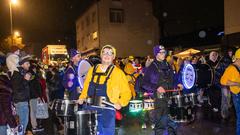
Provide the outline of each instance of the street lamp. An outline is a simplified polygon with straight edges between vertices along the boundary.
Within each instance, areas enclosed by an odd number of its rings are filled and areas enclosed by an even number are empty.
[[[15,37],[20,37],[20,32],[19,31],[15,31],[14,34]]]
[[[10,26],[11,34],[12,46],[13,44],[13,23],[12,10],[12,5],[15,5],[19,2],[16,0],[10,0],[9,3],[10,17]]]

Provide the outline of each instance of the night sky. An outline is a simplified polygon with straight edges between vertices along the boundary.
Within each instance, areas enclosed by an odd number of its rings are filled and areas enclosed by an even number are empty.
[[[13,17],[14,29],[19,30],[21,33],[26,44],[31,43],[35,43],[43,46],[46,44],[66,44],[70,47],[75,47],[75,21],[80,14],[84,11],[93,0],[19,0],[19,5],[13,7]],[[214,27],[223,27],[223,0],[203,0],[199,1],[191,0],[185,0],[181,1],[175,0],[153,0],[155,3],[155,14],[158,15],[160,20],[165,22],[165,32],[166,36],[174,36],[204,29],[210,29]],[[0,38],[1,40],[10,34],[9,7],[8,0],[0,0]],[[163,12],[167,12],[167,17],[162,16]]]
[[[51,44],[58,43],[58,40],[60,40],[60,43],[65,43],[72,46],[75,46],[75,21],[77,17],[78,17],[91,1],[92,0],[19,0],[19,5],[13,7],[13,23],[14,29],[19,30],[23,37],[25,43],[38,43],[47,44],[47,43]],[[1,22],[0,29],[0,39],[4,38],[10,34],[10,28],[9,9],[8,0],[0,0],[0,18]]]

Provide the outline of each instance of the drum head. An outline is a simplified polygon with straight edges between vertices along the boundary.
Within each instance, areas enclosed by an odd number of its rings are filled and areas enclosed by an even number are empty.
[[[182,76],[182,80],[183,84],[186,89],[190,89],[194,86],[196,78],[196,76],[195,71],[192,65],[191,64],[187,64],[183,69]]]
[[[86,76],[88,72],[88,70],[93,66],[86,60],[81,60],[78,66],[78,78],[81,90],[83,88],[84,82],[86,78]]]
[[[214,80],[214,72],[210,66],[211,65],[205,64],[200,64],[196,66],[196,86],[200,88],[204,88],[208,87],[212,85]]]

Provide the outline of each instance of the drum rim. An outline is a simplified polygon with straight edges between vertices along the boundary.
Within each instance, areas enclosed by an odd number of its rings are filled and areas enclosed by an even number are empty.
[[[169,97],[171,98],[175,98],[186,97],[183,95],[175,95],[173,96]]]
[[[211,80],[210,84],[206,84],[208,85],[212,85],[214,81],[214,72],[210,65],[207,63],[203,63],[198,65],[205,65],[209,67],[209,70],[211,70]],[[198,88],[199,87],[199,83],[197,82],[198,78],[198,70],[200,69],[194,69],[195,73],[196,78],[195,76],[196,80],[195,78],[195,84]],[[207,87],[208,87],[208,86],[207,85]]]
[[[193,93],[188,93],[190,94],[186,94],[186,96],[194,96],[198,94]]]
[[[128,102],[130,103],[143,103],[142,100],[132,100],[130,101]]]
[[[96,114],[97,112],[98,111],[90,110],[79,110],[81,111],[77,111],[75,112],[76,116],[78,114]]]
[[[60,103],[64,103],[71,104],[75,104],[75,100],[71,100],[63,99],[62,100],[60,99],[55,102]]]
[[[156,100],[150,99],[145,99],[142,101],[146,102],[144,101],[149,102],[154,102]]]

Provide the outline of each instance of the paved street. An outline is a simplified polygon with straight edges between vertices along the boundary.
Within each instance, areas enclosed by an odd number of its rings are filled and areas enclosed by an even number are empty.
[[[203,108],[197,108],[197,116],[194,122],[187,124],[180,124],[178,129],[177,131],[177,135],[234,135],[235,133],[235,119],[234,114],[232,109],[231,112],[231,117],[228,121],[224,121],[222,120],[217,116],[211,116],[209,112],[206,111],[206,107],[201,107]],[[116,129],[116,135],[150,135],[152,134],[152,130],[150,126],[148,125],[147,124],[147,129],[141,129],[138,118],[134,117],[125,117],[121,122],[120,126]],[[45,132],[38,133],[38,135],[57,135],[57,133],[54,133],[54,127],[52,121],[52,120],[49,119],[44,121]]]

